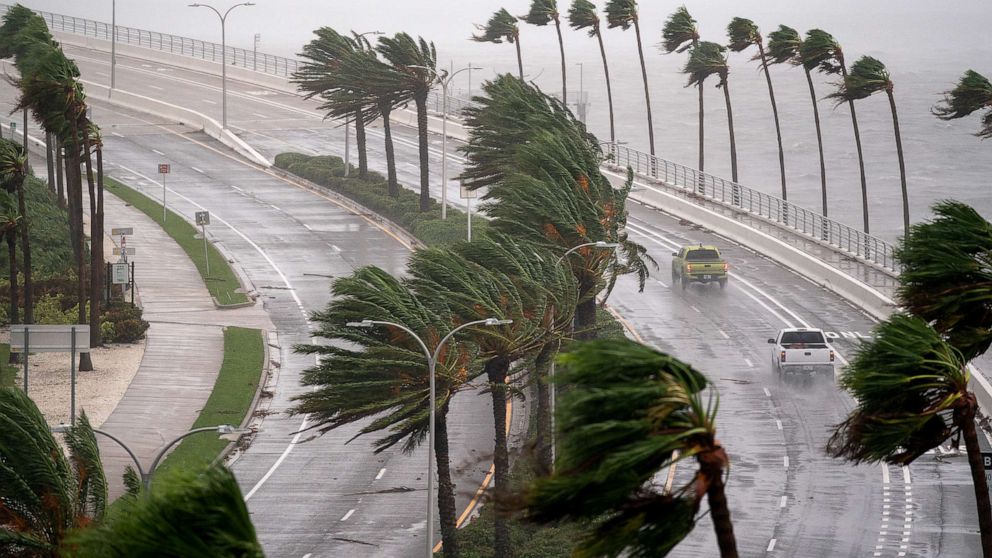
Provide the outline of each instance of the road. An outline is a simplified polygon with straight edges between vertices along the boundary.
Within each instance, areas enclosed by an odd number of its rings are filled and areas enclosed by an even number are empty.
[[[778,384],[772,376],[767,338],[782,326],[818,326],[834,334],[837,350],[848,356],[873,325],[871,319],[831,293],[735,243],[646,208],[632,206],[630,232],[662,266],[642,294],[627,278],[619,283],[609,302],[647,342],[690,362],[708,374],[720,392],[719,435],[732,457],[728,496],[743,556],[971,556],[980,548],[967,467],[961,457],[941,461],[929,454],[908,468],[850,465],[825,457],[823,450],[831,426],[839,422],[854,403],[829,382],[811,385]],[[328,301],[327,275],[338,276],[371,262],[401,273],[406,248],[360,218],[346,213],[330,201],[302,191],[236,159],[204,135],[148,125],[148,118],[117,111],[93,98],[96,121],[113,120],[116,125],[106,126],[108,159],[117,165],[111,174],[152,193],[159,191],[152,174],[158,161],[173,163],[172,189],[186,198],[174,208],[186,215],[203,206],[227,222],[211,233],[244,267],[265,298],[266,307],[279,331],[283,362],[270,409],[279,412],[300,389],[295,378],[311,361],[289,352],[290,344],[308,340],[304,311],[320,308]],[[349,429],[297,446],[288,445],[300,421],[273,415],[265,419],[265,431],[235,466],[266,549],[273,556],[417,556],[423,531],[418,494],[405,488],[422,489],[422,455],[372,454],[362,441],[344,445]],[[269,156],[287,150],[317,153],[341,152],[341,130],[325,122],[302,100],[253,85],[229,81],[229,121],[250,144]],[[212,114],[220,109],[213,101],[220,80],[200,73],[119,57],[117,78],[119,87]],[[726,291],[694,285],[684,292],[669,284],[670,251],[689,241],[717,244],[732,263],[733,275]],[[487,432],[485,398],[464,398],[465,433],[452,443],[481,473],[489,440]],[[396,127],[399,179],[407,185],[418,184],[413,130]],[[711,556],[717,552],[707,516],[674,556]],[[85,79],[106,80],[106,54],[67,46],[67,53],[78,61]],[[370,166],[381,168],[380,146],[370,137]],[[692,465],[686,463],[675,476],[676,483],[686,481]],[[452,156],[452,175],[457,174],[458,159]],[[437,173],[438,157],[432,159],[432,173]]]

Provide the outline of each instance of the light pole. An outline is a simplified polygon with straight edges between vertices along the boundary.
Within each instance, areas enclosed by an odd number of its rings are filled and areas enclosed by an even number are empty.
[[[346,118],[345,125],[345,141],[344,174],[345,178],[349,176],[350,148],[350,119]],[[356,42],[366,35],[381,35],[384,33],[380,31],[369,31],[371,32],[366,32],[355,35]]]
[[[556,366],[554,357],[551,362],[549,378],[550,388],[551,435],[551,462],[553,467],[556,453],[555,448],[555,411],[556,387],[554,381]],[[571,248],[558,258],[556,265],[560,265],[564,262],[570,254],[584,247],[593,247],[601,249],[615,249],[620,245],[617,243],[609,243],[602,241],[595,241],[578,245]],[[550,322],[554,322],[553,314]]]
[[[441,165],[442,171],[442,185],[441,214],[442,220],[446,219],[447,197],[447,152],[446,145],[447,135],[446,131],[447,119],[448,97],[448,88],[453,78],[458,74],[464,71],[469,71],[473,69],[479,70],[481,67],[474,67],[470,65],[450,73],[440,74],[433,68],[426,66],[413,65],[407,67],[422,69],[429,71],[434,74],[435,78],[442,87],[442,161]]]
[[[152,476],[159,463],[171,447],[186,437],[203,432],[217,432],[221,438],[234,440],[250,431],[224,424],[220,425],[193,429],[172,440],[159,451],[147,472],[143,468],[135,453],[120,439],[105,431],[93,428],[93,432],[111,439],[126,451],[134,463],[146,493],[150,493]],[[71,428],[63,425],[52,428],[53,433],[65,433]]]
[[[222,129],[227,130],[227,114],[226,91],[226,19],[229,13],[238,6],[251,6],[255,5],[252,1],[235,4],[222,14],[215,8],[207,4],[194,3],[189,5],[189,7],[203,7],[208,8],[216,13],[220,20],[222,31]]]
[[[489,318],[482,320],[471,321],[456,327],[440,340],[432,354],[424,341],[413,331],[404,325],[388,321],[364,320],[357,322],[348,322],[346,326],[367,328],[376,325],[384,325],[398,328],[409,334],[419,345],[423,351],[428,362],[429,380],[429,402],[430,406],[429,415],[428,483],[427,532],[426,542],[427,556],[429,558],[433,555],[433,532],[434,526],[433,521],[435,500],[433,496],[434,492],[434,462],[435,458],[434,443],[435,413],[435,374],[436,362],[443,346],[454,334],[461,330],[474,325],[496,326],[510,324],[513,320],[503,320],[495,318]]]
[[[258,48],[261,38],[261,33],[254,33],[253,50],[253,71],[257,71],[257,52]]]
[[[111,70],[110,95],[115,87],[116,52],[116,38],[117,34],[116,21],[116,0],[112,0],[112,15],[111,38]]]
[[[584,96],[584,67],[582,61],[575,64],[578,65],[580,69],[580,86],[577,104],[577,111],[579,115],[579,120],[584,124],[586,120],[586,102]]]

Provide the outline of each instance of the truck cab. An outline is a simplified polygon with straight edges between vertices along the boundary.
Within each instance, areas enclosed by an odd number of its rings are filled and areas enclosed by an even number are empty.
[[[672,252],[672,285],[679,284],[684,290],[691,282],[708,283],[717,282],[721,289],[725,288],[728,280],[729,265],[722,257],[719,250],[716,246],[699,244],[684,246],[677,252]]]

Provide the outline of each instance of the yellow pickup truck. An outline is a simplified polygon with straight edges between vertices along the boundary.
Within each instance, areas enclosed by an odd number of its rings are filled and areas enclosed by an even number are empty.
[[[721,289],[725,288],[728,280],[729,265],[721,256],[719,250],[716,246],[699,244],[682,247],[678,252],[672,252],[672,285],[679,283],[684,290],[692,282],[700,282],[705,283],[718,282]]]

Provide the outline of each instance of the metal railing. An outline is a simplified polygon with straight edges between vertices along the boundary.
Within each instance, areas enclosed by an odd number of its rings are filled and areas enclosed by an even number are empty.
[[[732,182],[619,144],[608,143],[607,163],[623,167],[629,166],[641,177],[658,181],[685,192],[687,196],[715,203],[762,219],[796,235],[828,246],[841,253],[873,264],[891,273],[898,272],[898,265],[893,255],[894,246],[878,238],[771,195]],[[117,26],[117,38],[119,42],[217,62],[221,60],[221,45],[180,36],[121,26]],[[288,78],[299,68],[300,60],[227,46],[227,57],[232,65],[264,73]],[[51,29],[110,40],[111,25],[103,22],[40,11],[36,11],[48,24]],[[451,95],[448,100],[449,115],[457,118],[466,107],[474,105],[471,100]],[[428,109],[441,114],[443,107],[441,91],[433,90],[428,100]],[[6,11],[10,5],[0,3],[0,10]]]

